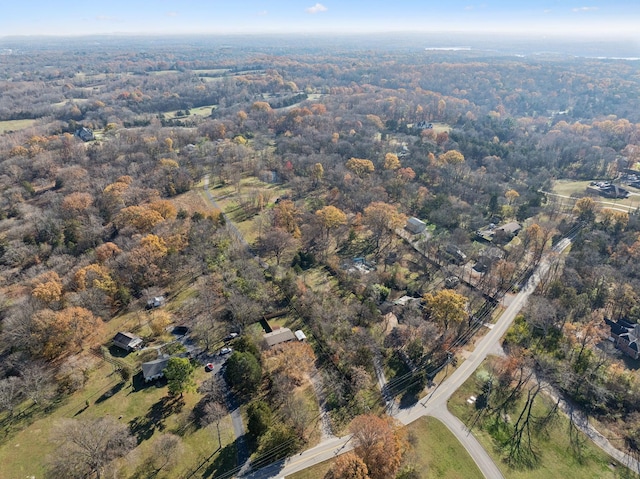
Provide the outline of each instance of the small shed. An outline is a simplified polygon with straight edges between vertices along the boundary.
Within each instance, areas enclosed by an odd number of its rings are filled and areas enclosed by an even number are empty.
[[[299,341],[305,341],[307,338],[303,331],[302,330],[298,330],[294,332],[296,339]]]
[[[426,223],[415,217],[410,217],[407,221],[405,228],[410,232],[414,234],[418,234],[423,232],[426,228]]]
[[[143,341],[141,338],[129,332],[118,332],[113,339],[114,345],[126,351],[132,351],[138,349],[141,345]]]
[[[280,328],[272,332],[266,333],[263,337],[265,342],[268,347],[272,347],[278,344],[294,340],[296,337],[293,333],[289,328]]]
[[[146,304],[147,309],[151,309],[163,306],[165,302],[165,297],[163,296],[157,296],[151,298],[147,300],[147,306]]]
[[[164,376],[164,370],[167,366],[169,358],[163,358],[141,364],[141,366],[145,382],[149,382],[160,378]]]

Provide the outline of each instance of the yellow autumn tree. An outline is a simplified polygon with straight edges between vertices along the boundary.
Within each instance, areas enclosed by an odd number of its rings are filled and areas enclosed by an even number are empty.
[[[48,304],[62,300],[63,286],[62,281],[58,274],[52,270],[39,276],[34,282],[35,283],[31,293],[33,297],[43,302]]]
[[[288,232],[296,238],[299,238],[301,234],[298,222],[298,211],[293,201],[289,200],[278,201],[273,210],[274,216],[274,226],[281,228]]]
[[[454,165],[458,165],[464,163],[465,159],[463,154],[456,150],[450,150],[438,156],[438,160],[440,164],[445,165],[449,164]]]
[[[165,220],[163,216],[158,212],[145,206],[135,206],[124,207],[114,218],[113,223],[119,230],[128,227],[133,228],[142,233],[148,232],[155,226]]]
[[[345,166],[351,171],[357,175],[357,176],[362,177],[375,171],[374,163],[371,160],[365,159],[352,158],[347,161]]]
[[[468,317],[467,308],[468,299],[464,296],[450,289],[443,289],[434,294],[432,293],[427,293],[423,296],[423,300],[428,317],[436,322],[442,324],[446,330],[452,325],[458,325]]]
[[[393,153],[388,153],[385,155],[384,168],[386,170],[396,170],[400,168],[401,164],[399,160],[397,155]]]
[[[376,251],[380,251],[385,244],[390,242],[393,237],[395,230],[404,226],[406,220],[406,216],[398,211],[395,206],[382,202],[373,202],[364,209],[363,222],[369,229],[375,242],[375,247]]]
[[[328,205],[319,210],[315,213],[321,224],[325,236],[328,240],[331,231],[347,223],[347,216],[343,211],[336,207],[331,205]]]
[[[100,264],[91,264],[80,269],[75,273],[74,278],[78,290],[81,291],[90,288],[95,288],[105,292],[107,295],[113,295],[117,290],[117,286],[110,274],[109,270],[104,266]]]

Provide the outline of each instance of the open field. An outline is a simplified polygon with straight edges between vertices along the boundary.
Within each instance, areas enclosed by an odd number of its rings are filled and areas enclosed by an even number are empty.
[[[638,189],[624,185],[622,186],[631,192],[631,197],[624,199],[611,199],[598,196],[593,196],[594,200],[603,208],[612,208],[635,209],[640,207],[640,194]],[[591,181],[579,181],[559,180],[555,182],[552,193],[563,196],[569,197],[575,194],[584,195],[587,187]]]
[[[174,110],[163,112],[163,113],[167,119],[174,119],[172,118],[185,119],[191,116],[195,115],[208,117],[211,113],[212,109],[216,107],[216,105],[206,105],[199,107],[189,109],[190,115],[186,116],[176,116],[176,112],[180,111],[184,112],[186,110]]]
[[[420,479],[482,479],[482,475],[472,459],[444,424],[434,418],[424,417],[413,423],[405,428],[411,445],[404,458],[404,463],[414,467],[420,474]],[[328,461],[289,476],[288,479],[322,479],[331,466],[332,461]]]
[[[211,193],[222,210],[235,225],[249,244],[253,244],[259,235],[260,229],[260,215],[247,215],[244,208],[241,205],[243,195],[258,193],[262,194],[266,201],[264,208],[268,209],[273,207],[275,201],[280,197],[289,193],[289,190],[278,184],[273,184],[265,183],[254,177],[246,177],[241,180],[239,192],[233,185],[212,185],[210,188]]]
[[[24,119],[20,120],[10,120],[0,121],[0,134],[13,131],[17,131],[29,128],[35,124],[36,120],[32,119]]]
[[[200,69],[192,70],[192,72],[199,76],[212,75],[221,75],[226,73],[230,71],[230,69],[228,68],[221,68],[219,69]]]
[[[82,104],[87,103],[91,100],[83,98],[74,98],[72,99],[66,99],[52,104],[53,107],[62,107],[68,104]]]
[[[436,133],[447,132],[451,131],[452,127],[447,124],[435,122],[432,123],[433,129]]]
[[[549,427],[547,434],[542,434],[533,438],[534,448],[539,459],[535,467],[514,469],[504,462],[505,456],[486,428],[487,422],[478,421],[473,428],[473,433],[492,457],[506,478],[513,479],[561,478],[566,479],[613,479],[617,477],[616,470],[622,468],[592,443],[582,433],[578,433],[579,440],[571,442],[569,436],[569,422],[565,415],[560,414]],[[478,412],[474,404],[466,403],[470,396],[480,396],[482,383],[489,373],[481,367],[452,397],[449,402],[449,409],[467,425],[473,424]],[[550,405],[550,399],[546,396],[536,400],[533,411],[539,414]],[[519,409],[512,414],[517,417]]]

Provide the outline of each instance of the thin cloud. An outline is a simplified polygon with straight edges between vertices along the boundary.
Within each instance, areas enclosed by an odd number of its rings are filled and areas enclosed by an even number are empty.
[[[268,11],[266,10],[264,10],[259,12],[255,15],[260,16],[266,16],[268,15]]]
[[[124,21],[120,18],[111,16],[103,15],[99,15],[95,17],[95,20],[101,22],[108,22],[117,23],[122,22]]]
[[[578,13],[584,12],[595,11],[599,9],[600,8],[593,6],[589,7],[587,6],[583,6],[585,7],[573,8],[572,10],[573,12]]]
[[[327,11],[328,9],[327,7],[320,3],[316,3],[315,5],[306,9],[306,12],[310,14],[315,14]]]
[[[174,11],[170,11],[172,12],[167,12],[167,14],[166,15],[170,17],[175,17],[179,16],[179,13]]]

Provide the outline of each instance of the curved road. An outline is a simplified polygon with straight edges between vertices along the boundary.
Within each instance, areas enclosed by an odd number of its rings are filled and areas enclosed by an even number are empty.
[[[473,352],[452,374],[414,406],[398,411],[394,416],[404,424],[408,424],[425,415],[433,416],[442,421],[464,446],[487,479],[499,479],[504,477],[492,459],[463,423],[450,413],[447,408],[447,401],[451,396],[473,373],[496,346],[539,283],[541,278],[546,274],[554,257],[568,247],[572,242],[566,237],[558,243],[536,269],[524,288],[518,293],[493,327],[477,344]],[[256,479],[279,478],[299,471],[351,450],[350,435],[326,441],[311,449],[248,475],[249,478]]]
[[[557,255],[566,249],[571,243],[571,239],[563,238],[541,262],[525,286],[514,298],[494,326],[478,343],[472,354],[444,381],[415,405],[403,410],[391,409],[398,420],[406,425],[425,415],[433,416],[443,422],[465,448],[487,479],[499,479],[504,477],[492,459],[483,447],[460,420],[448,411],[447,403],[452,394],[469,378],[496,346],[549,269],[553,261],[557,260]],[[282,478],[354,449],[349,436],[339,438],[335,437],[325,439],[317,446],[299,454],[243,476],[252,479]],[[637,472],[640,472],[640,463],[615,448],[587,422],[578,420],[576,424],[584,432],[600,447],[610,455]],[[239,230],[225,217],[228,226],[241,244],[250,249]],[[204,189],[208,198],[215,207],[219,208],[209,189],[209,175],[204,177]],[[574,419],[574,415],[569,416]]]

